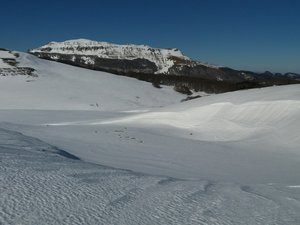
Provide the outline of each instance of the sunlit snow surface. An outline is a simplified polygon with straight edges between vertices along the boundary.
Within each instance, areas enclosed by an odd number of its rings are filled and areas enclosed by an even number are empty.
[[[42,60],[21,52],[18,65],[34,68],[38,77],[14,76],[0,77],[0,224],[244,224],[268,224],[273,225],[300,224],[300,86],[296,85],[256,89],[209,96],[179,104],[184,96],[167,87],[156,89],[151,84],[133,79]]]
[[[275,184],[246,186],[230,183],[219,183],[206,181],[173,179],[169,177],[153,176],[145,175],[128,171],[99,166],[68,158],[57,148],[36,139],[28,137],[16,132],[0,129],[0,224],[154,224],[292,224],[300,224],[300,218],[300,189],[290,188]]]

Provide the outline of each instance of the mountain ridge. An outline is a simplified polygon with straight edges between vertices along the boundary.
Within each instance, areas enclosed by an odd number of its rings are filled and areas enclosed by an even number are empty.
[[[248,88],[269,86],[296,83],[300,83],[300,75],[294,73],[280,74],[273,74],[269,72],[261,73],[257,73],[249,71],[237,70],[227,67],[216,66],[191,59],[183,54],[178,48],[155,48],[145,45],[135,45],[131,44],[121,45],[84,39],[76,39],[62,42],[51,42],[38,48],[28,50],[29,53],[41,58],[60,62],[90,69],[108,72],[115,74],[127,76],[154,83],[156,87],[162,84],[178,86],[182,86],[199,91],[213,92],[216,93],[242,89]]]

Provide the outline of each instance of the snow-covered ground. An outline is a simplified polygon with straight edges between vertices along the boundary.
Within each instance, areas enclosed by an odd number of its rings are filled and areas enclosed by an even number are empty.
[[[4,59],[15,59],[15,57],[11,52],[3,50],[0,50],[0,68],[11,68],[13,67],[2,60]]]
[[[271,224],[299,224],[300,218],[299,212],[300,208],[299,200],[300,188],[291,188],[275,184],[245,185],[195,180],[183,180],[159,176],[152,176],[95,165],[68,158],[57,148],[41,141],[9,130],[0,129],[0,154],[1,158],[0,169],[0,224],[133,224],[250,224]]]
[[[64,149],[86,161],[108,166],[112,166],[147,173],[165,175],[180,178],[198,178],[242,182],[268,183],[272,182],[289,183],[296,185],[300,183],[300,154],[299,150],[300,142],[299,128],[300,114],[299,100],[300,92],[299,85],[295,85],[236,92],[206,97],[191,101],[144,112],[88,111],[75,111],[15,110],[0,110],[0,120],[10,124],[6,124],[5,128],[18,130],[27,135],[36,137]]]
[[[159,107],[178,102],[186,96],[175,92],[171,87],[165,87],[161,89],[154,88],[150,83],[144,82],[131,78],[119,76],[113,76],[107,73],[83,69],[75,67],[40,59],[29,54],[21,53],[18,66],[23,67],[30,67],[35,69],[38,76],[35,78],[22,76],[14,77],[10,76],[6,77],[1,77],[0,88],[1,93],[0,100],[0,109],[12,109],[65,110],[96,110],[101,111],[106,110],[128,110],[152,107]]]
[[[26,54],[21,54],[20,65],[35,68],[38,77],[0,77],[0,194],[0,224],[35,224],[38,220],[45,224],[221,224],[299,224],[300,192],[300,85],[293,85],[241,91],[205,97],[182,103],[178,103],[185,97],[169,88],[157,89],[150,84],[133,79],[42,60]],[[69,155],[58,149],[62,149],[82,160],[68,159]]]

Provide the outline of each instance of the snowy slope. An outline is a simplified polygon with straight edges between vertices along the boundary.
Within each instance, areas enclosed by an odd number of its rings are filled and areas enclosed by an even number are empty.
[[[100,122],[100,124],[120,123],[127,124],[138,124],[138,126],[143,126],[147,125],[154,126],[163,126],[176,128],[183,131],[187,130],[193,132],[192,139],[207,141],[231,141],[247,139],[252,137],[259,136],[263,132],[271,136],[275,130],[277,134],[283,135],[279,140],[283,143],[291,143],[285,139],[292,139],[298,147],[300,144],[300,85],[292,85],[290,86],[283,86],[268,88],[243,91],[217,95],[191,101],[163,108],[163,109],[110,121]],[[95,121],[90,124],[97,124]]]
[[[293,85],[237,92],[206,97],[201,99],[149,111],[144,113],[142,108],[133,112],[90,112],[74,111],[66,112],[7,110],[0,112],[0,120],[20,125],[6,125],[8,129],[16,129],[28,135],[33,136],[64,149],[84,160],[89,162],[147,173],[165,175],[180,178],[203,178],[203,179],[258,183],[262,182],[299,183],[300,177],[299,173],[291,172],[300,170],[299,111],[299,85]]]
[[[3,50],[0,50],[0,68],[12,68],[12,66],[7,63],[2,60],[4,59],[15,59],[15,57],[11,52]]]
[[[0,50],[0,58],[16,58],[15,55],[13,55],[10,51],[4,50]]]
[[[251,225],[262,224],[267,225],[282,224],[297,225],[300,219],[299,189],[275,184],[261,185],[242,185],[236,184],[194,180],[181,180],[168,177],[152,176],[90,164],[77,160],[73,160],[60,154],[60,150],[39,140],[8,130],[0,129],[0,154],[1,158],[0,169],[0,224],[20,224],[24,225],[39,224],[126,224],[136,225],[145,224],[149,225],[158,224],[244,224]]]
[[[34,68],[38,77],[28,77],[24,76],[10,77],[0,77],[0,101],[1,103],[0,108],[5,109],[31,109],[68,110],[131,110],[142,107],[158,107],[178,102],[186,96],[173,91],[170,87],[165,87],[161,89],[154,88],[151,84],[130,78],[117,76],[113,76],[107,73],[88,70],[40,59],[29,54],[21,53],[18,66]]]

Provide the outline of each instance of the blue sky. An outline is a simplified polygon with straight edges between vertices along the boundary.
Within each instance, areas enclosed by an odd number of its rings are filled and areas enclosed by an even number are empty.
[[[4,47],[24,51],[30,48],[34,48],[51,41],[61,41],[69,39],[82,38],[119,43],[147,44],[154,47],[175,47],[180,49],[189,57],[211,63],[242,69],[261,71],[269,70],[275,72],[284,72],[291,71],[300,73],[300,1],[294,0],[277,1],[261,0],[244,1],[240,0],[181,0],[111,0],[107,1],[93,0],[54,0],[50,1],[34,0],[10,0],[1,2],[1,20],[0,47]]]

